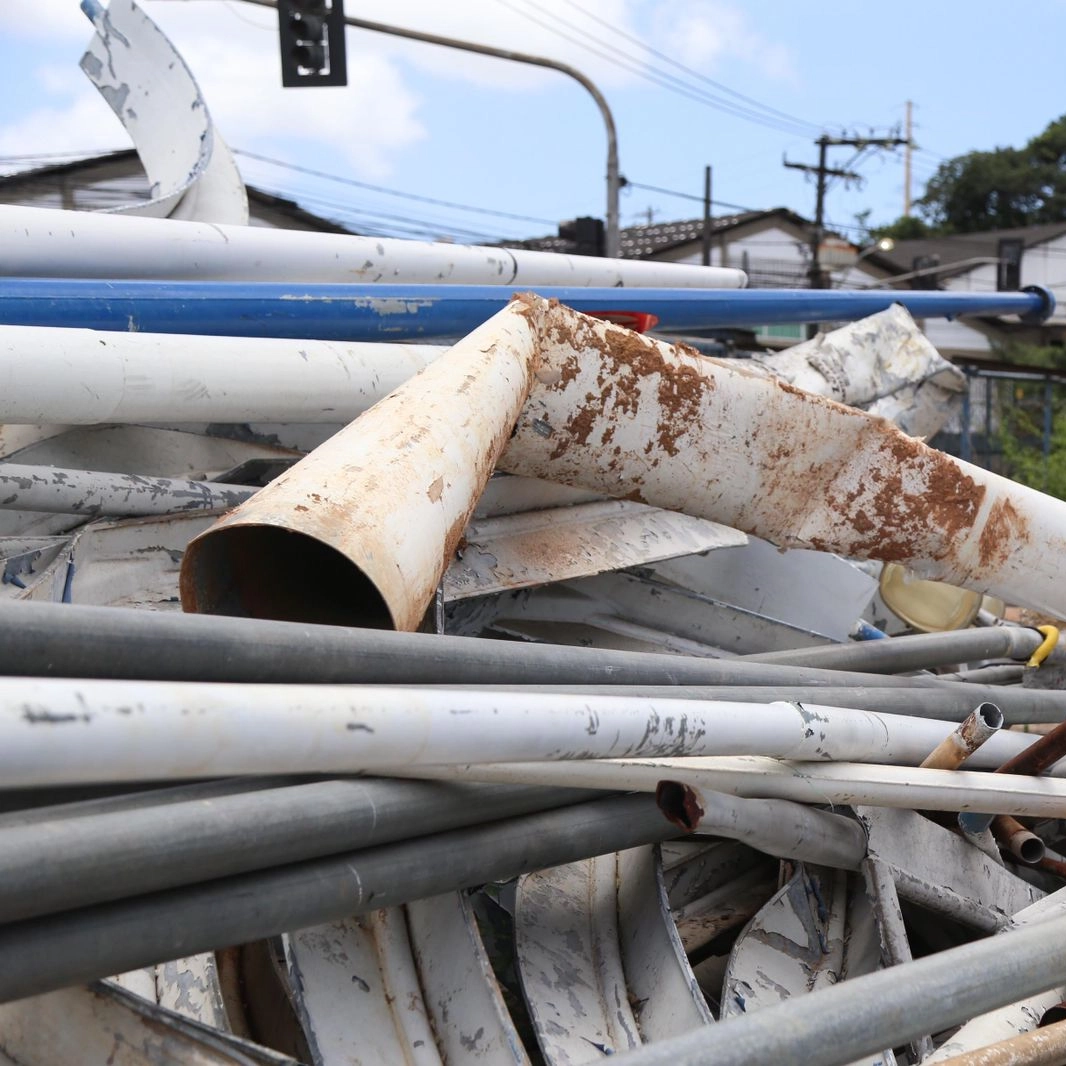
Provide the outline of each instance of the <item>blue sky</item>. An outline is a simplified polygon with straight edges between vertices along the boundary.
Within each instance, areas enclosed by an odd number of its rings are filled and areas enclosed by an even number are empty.
[[[753,208],[784,206],[812,215],[814,186],[781,161],[814,162],[818,133],[881,134],[903,123],[905,100],[915,104],[914,195],[942,159],[971,150],[1021,144],[1066,111],[1061,51],[1066,35],[1066,0],[1037,0],[1013,10],[988,0],[957,3],[749,0],[346,0],[349,14],[558,58],[584,71],[603,89],[617,121],[622,172],[631,182],[700,195],[705,164],[714,166],[714,199]],[[368,230],[471,241],[547,234],[561,218],[603,213],[605,142],[601,118],[584,90],[562,75],[350,29],[348,88],[281,90],[274,13],[236,0],[144,0],[142,6],[176,44],[199,82],[217,126],[231,147],[403,192],[529,217],[530,222],[436,206],[313,177],[241,154],[238,159],[247,180]],[[77,67],[92,30],[74,0],[0,0],[0,52],[8,90],[0,95],[0,169],[20,167],[49,153],[126,147],[126,135]],[[855,214],[869,208],[874,222],[892,220],[903,208],[902,150],[867,154],[853,163],[866,180],[861,188],[832,187],[826,217],[841,228],[855,226]],[[696,217],[700,204],[635,186],[622,194],[622,224]],[[764,116],[756,122],[693,95],[732,103]],[[837,148],[829,156],[838,167],[853,161],[851,149]],[[681,81],[686,96],[647,79]]]

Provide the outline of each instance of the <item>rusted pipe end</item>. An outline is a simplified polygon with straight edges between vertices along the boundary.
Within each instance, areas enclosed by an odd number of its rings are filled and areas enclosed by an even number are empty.
[[[1001,710],[996,704],[989,702],[983,702],[976,708],[974,713],[981,721],[987,729],[993,731],[1001,729],[1004,724],[1004,717]]]
[[[386,602],[370,579],[341,552],[309,535],[267,525],[238,525],[211,529],[188,544],[180,575],[180,593],[183,610],[189,612],[383,629],[396,628]]]
[[[656,804],[670,822],[689,832],[696,831],[705,812],[700,804],[697,791],[683,783],[671,781],[660,781],[656,788]]]

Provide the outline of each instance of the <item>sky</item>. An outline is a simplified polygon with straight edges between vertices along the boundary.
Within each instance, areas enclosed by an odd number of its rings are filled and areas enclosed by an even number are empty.
[[[351,16],[550,57],[578,68],[600,87],[615,117],[622,174],[630,183],[620,199],[623,226],[698,217],[706,165],[712,166],[715,214],[783,206],[811,218],[816,194],[811,179],[782,162],[815,163],[818,136],[886,136],[902,131],[907,100],[914,104],[913,196],[918,197],[941,160],[970,151],[1022,144],[1066,111],[1060,44],[1066,37],[1066,0],[1034,0],[1011,15],[995,0],[874,3],[850,0],[345,0]],[[196,77],[217,128],[236,154],[245,181],[362,231],[469,243],[552,234],[561,219],[604,214],[606,142],[602,118],[587,91],[561,74],[358,29],[347,31],[348,87],[281,89],[275,12],[237,0],[142,0],[142,7],[175,44]],[[0,172],[131,145],[127,134],[77,66],[93,30],[75,0],[0,0],[0,65],[8,85],[0,97]],[[829,224],[858,241],[861,211],[876,225],[901,215],[904,196],[903,150],[856,152],[837,146],[829,151],[830,164],[859,172],[862,182],[831,185],[825,210]],[[414,197],[448,201],[444,207]]]

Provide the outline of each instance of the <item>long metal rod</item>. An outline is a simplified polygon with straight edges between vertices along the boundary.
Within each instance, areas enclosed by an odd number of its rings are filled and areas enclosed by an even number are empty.
[[[1059,1066],[1066,1061],[1066,1021],[1060,1021],[1047,1026],[1036,1029],[939,1061],[939,1066]]]
[[[993,738],[1004,723],[1003,715],[997,706],[991,703],[982,703],[953,731],[920,762],[921,768],[955,769],[973,756],[974,752]]]
[[[341,855],[102,905],[0,927],[0,1001],[6,1001],[204,951],[247,942],[495,880],[679,836],[681,832],[662,817],[650,795],[607,799]]]
[[[381,687],[252,685],[12,678],[0,680],[0,778],[8,788],[240,775],[371,772],[418,765],[748,755],[797,760],[917,765],[944,735],[937,721],[815,704],[694,702],[617,697],[557,696]],[[974,756],[974,765],[992,767],[1024,750],[1033,738],[1005,732]]]
[[[591,95],[603,118],[607,139],[606,181],[607,189],[605,235],[607,257],[620,256],[620,227],[619,194],[622,183],[619,168],[616,126],[606,98],[589,78],[574,67],[553,59],[390,25],[345,15],[346,25],[384,34],[554,70],[564,74],[577,81]],[[277,5],[271,0],[243,0],[245,2],[275,9]]]
[[[902,673],[944,665],[1004,657],[1026,660],[1045,638],[1034,629],[1011,626],[990,626],[951,632],[909,635],[883,640],[757,654],[742,657],[748,661],[856,670],[869,673]]]
[[[105,330],[342,340],[403,339],[462,336],[479,326],[508,304],[512,291],[497,285],[396,285],[387,283],[342,285],[124,280],[8,278],[0,291],[0,322],[13,325],[61,326]],[[867,293],[832,290],[722,290],[574,288],[535,284],[536,293],[582,311],[639,311],[653,314],[664,331],[725,326],[857,319],[883,310],[899,301],[917,318],[974,315],[1017,314],[1041,320],[1053,311],[1054,299],[1048,291],[986,293],[906,292]]]
[[[396,775],[426,779],[483,781],[622,790],[654,791],[662,781],[675,781],[686,787],[714,790],[747,798],[779,799],[820,804],[863,804],[896,808],[956,811],[994,810],[1011,815],[1059,817],[1066,808],[1066,783],[1058,779],[962,770],[941,770],[872,764],[795,762],[753,756],[674,759],[526,762],[457,766],[425,766],[397,768]]]
[[[242,792],[163,803],[141,793],[138,804],[94,813],[62,807],[36,811],[25,824],[0,824],[0,914],[12,921],[401,840],[541,810],[548,810],[595,797],[585,791],[521,786],[477,786],[391,780],[332,780]]]
[[[254,487],[222,485],[210,482],[7,463],[0,465],[0,509],[92,516],[145,516],[233,508],[259,491]]]
[[[625,1053],[617,1061],[624,1066],[748,1066],[752,1063],[802,1062],[815,1066],[839,1066],[929,1032],[938,1032],[979,1014],[1056,985],[1066,978],[1066,919],[1059,917],[1033,926],[936,953],[923,959],[838,983],[829,988],[793,998],[723,1024],[688,1033]]]

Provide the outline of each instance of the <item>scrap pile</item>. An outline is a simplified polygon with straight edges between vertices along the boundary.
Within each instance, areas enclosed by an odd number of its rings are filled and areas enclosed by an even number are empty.
[[[0,207],[4,254],[0,300],[0,1063],[28,1066],[98,1063],[545,1063],[901,1063],[1066,1062],[1066,694],[1054,620],[1066,616],[1066,504],[927,447],[966,383],[930,346],[896,296],[916,314],[1049,313],[1047,293],[745,293],[740,272],[275,232],[202,221],[230,196],[224,147],[159,176],[153,219]],[[722,323],[773,319],[846,322],[779,356],[710,360],[670,336]],[[122,71],[113,6],[95,17],[112,66],[86,65],[100,80]],[[124,0],[122,47],[157,32]],[[611,320],[639,311],[659,318],[660,336],[638,334]],[[195,144],[221,144],[200,108]],[[934,595],[952,601],[939,627],[927,620]],[[1007,606],[1039,624],[1004,620]]]

